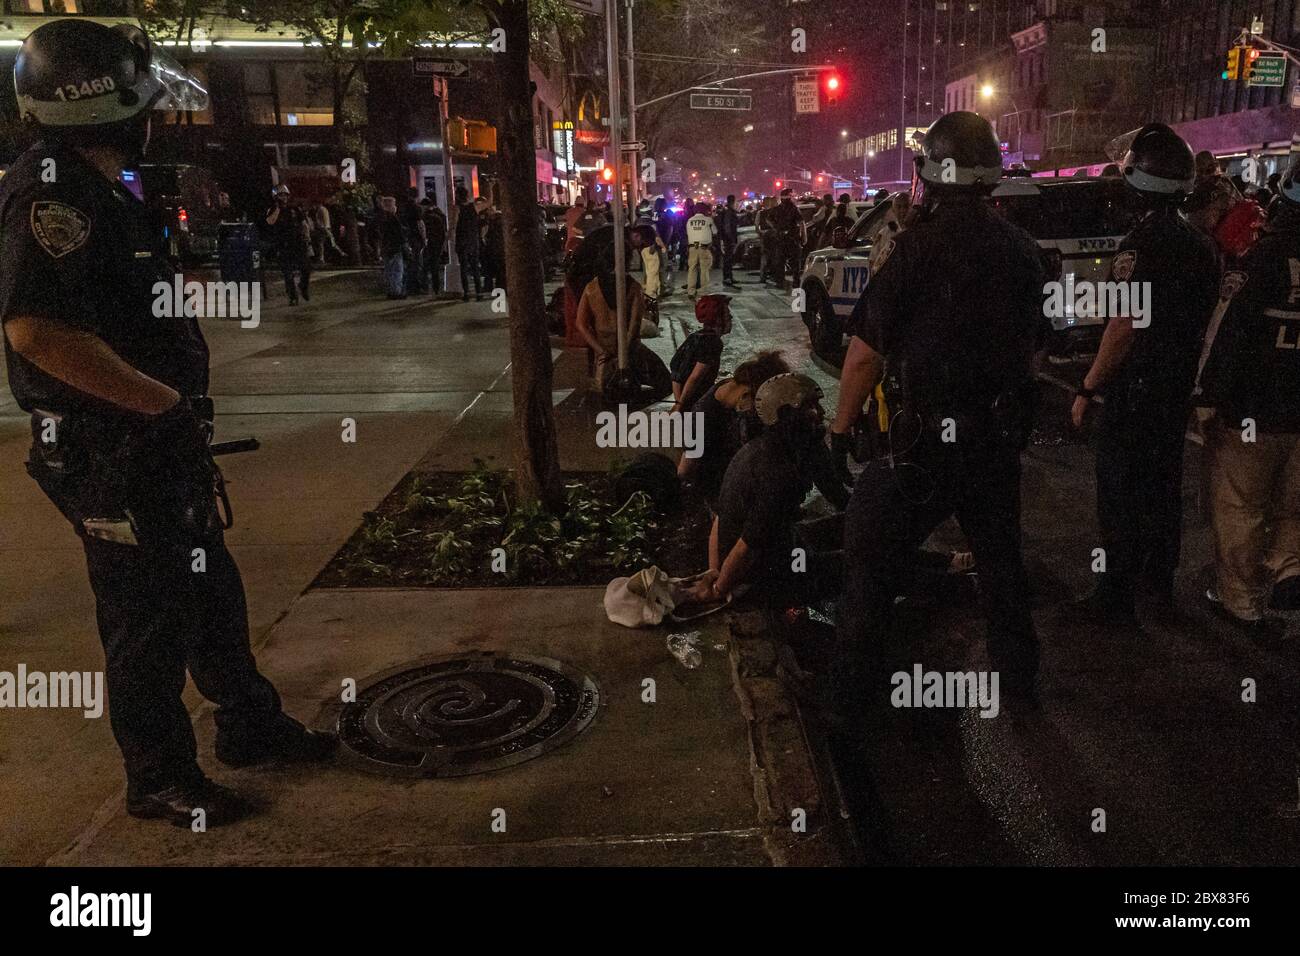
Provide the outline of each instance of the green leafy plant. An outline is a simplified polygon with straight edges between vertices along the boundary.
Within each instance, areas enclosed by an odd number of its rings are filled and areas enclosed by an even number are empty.
[[[465,574],[470,570],[475,547],[472,541],[459,537],[454,531],[433,532],[426,538],[432,546],[432,553],[430,559],[430,567],[437,577],[449,578]]]

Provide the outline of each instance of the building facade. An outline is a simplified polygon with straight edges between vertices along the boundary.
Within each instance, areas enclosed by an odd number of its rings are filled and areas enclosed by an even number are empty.
[[[354,159],[358,183],[371,185],[378,194],[397,194],[409,187],[443,202],[443,145],[440,132],[440,103],[432,78],[415,74],[411,59],[367,57],[341,94],[335,89],[335,72],[288,26],[259,30],[255,24],[215,14],[196,17],[183,42],[160,40],[209,88],[210,104],[204,112],[160,114],[155,120],[149,162],[200,166],[228,193],[233,210],[254,216],[264,208],[274,185],[286,182],[295,194],[309,200],[328,199],[343,183],[341,162]],[[549,135],[553,123],[571,117],[567,64],[562,59],[533,65],[538,201],[566,201],[572,194],[571,172],[563,170]],[[122,22],[143,24],[134,14],[148,9],[127,0],[4,0],[4,17],[0,21],[0,69],[10,75],[21,41],[40,24],[63,15],[87,16],[110,25]],[[499,101],[490,60],[477,42],[461,41],[447,54],[470,63],[469,75],[447,83],[452,129],[491,127]],[[490,192],[496,169],[493,147],[459,148],[452,140],[453,180],[475,196]],[[19,122],[11,82],[0,83],[0,166],[6,165],[31,139]],[[494,135],[476,137],[480,142],[493,143]]]
[[[1232,174],[1241,171],[1247,158],[1256,158],[1265,175],[1281,170],[1289,160],[1293,140],[1300,129],[1298,119],[1297,64],[1288,61],[1283,87],[1250,87],[1242,80],[1223,79],[1227,51],[1257,17],[1261,31],[1258,39],[1293,48],[1300,47],[1300,0],[1161,0],[1158,20],[1153,91],[1153,118],[1173,125],[1196,150],[1208,149],[1221,159]]]

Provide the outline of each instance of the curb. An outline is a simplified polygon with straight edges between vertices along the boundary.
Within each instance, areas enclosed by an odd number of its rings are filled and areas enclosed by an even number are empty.
[[[729,614],[729,656],[735,690],[748,728],[751,771],[765,849],[775,866],[842,866],[848,864],[832,826],[833,801],[828,801],[819,782],[814,754],[797,701],[782,678],[778,644],[769,636],[764,611],[748,610]],[[805,813],[806,832],[795,832],[793,822],[798,811]]]

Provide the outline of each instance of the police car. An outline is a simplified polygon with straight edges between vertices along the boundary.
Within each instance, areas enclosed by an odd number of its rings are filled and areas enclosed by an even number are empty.
[[[992,193],[991,201],[1000,212],[1034,236],[1047,257],[1049,272],[1064,282],[1071,273],[1075,280],[1105,281],[1119,243],[1131,228],[1136,210],[1121,178],[1006,178]],[[848,319],[868,281],[871,243],[893,201],[888,199],[863,213],[840,248],[822,248],[810,254],[800,283],[806,295],[803,316],[814,352],[833,358],[843,349]],[[1062,316],[1052,318],[1053,335],[1048,347],[1057,354],[1096,347],[1105,320],[1096,316],[1074,314],[1071,304]]]
[[[762,253],[761,242],[755,223],[756,212],[748,214],[747,219],[742,216],[738,230],[737,260],[743,269],[754,271],[760,270]],[[802,218],[809,225],[823,205],[817,201],[802,201],[796,204]],[[863,211],[871,208],[871,203],[864,201],[852,201],[850,205],[850,217],[856,221]]]

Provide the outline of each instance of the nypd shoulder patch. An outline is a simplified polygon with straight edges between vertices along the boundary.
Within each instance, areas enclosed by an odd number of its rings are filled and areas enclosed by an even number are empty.
[[[1225,273],[1221,282],[1219,297],[1221,302],[1229,302],[1243,288],[1247,281],[1247,273],[1239,271],[1231,271]]]
[[[1114,280],[1122,282],[1128,281],[1135,270],[1137,259],[1137,253],[1133,250],[1125,250],[1116,255],[1112,264],[1112,276]]]
[[[893,236],[884,236],[878,240],[880,245],[879,256],[875,264],[875,271],[878,272],[882,269],[894,250],[896,245]]]
[[[42,248],[54,258],[60,258],[82,246],[88,237],[91,227],[90,219],[77,208],[55,201],[43,200],[32,203],[30,214],[30,223],[33,235]]]

